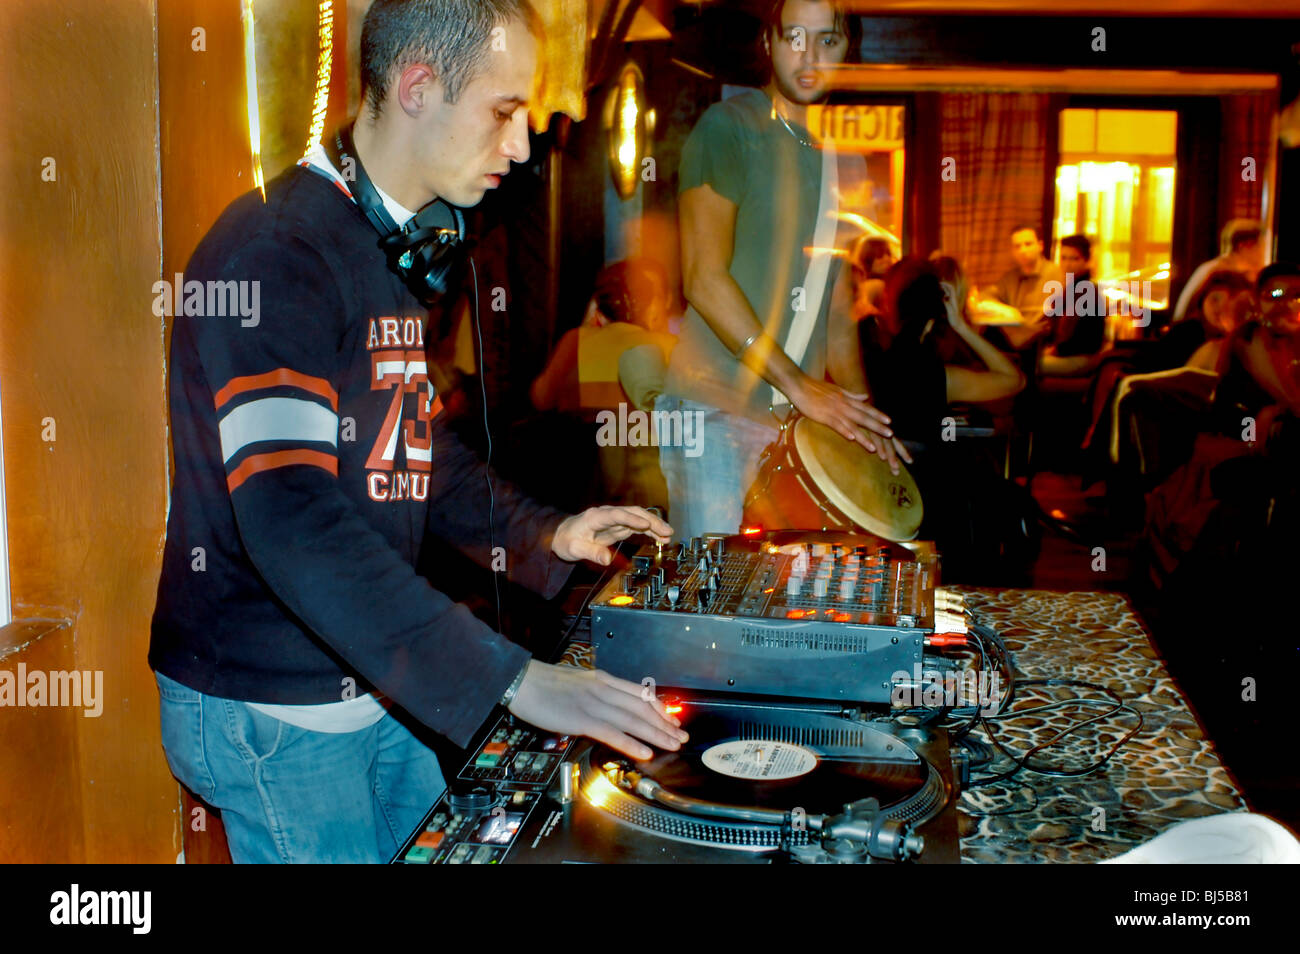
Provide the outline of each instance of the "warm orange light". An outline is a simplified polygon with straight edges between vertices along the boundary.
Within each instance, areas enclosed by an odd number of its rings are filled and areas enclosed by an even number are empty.
[[[263,201],[265,197],[263,173],[261,161],[260,123],[256,61],[255,25],[253,6],[253,0],[241,0],[241,20],[244,44],[246,97],[246,116],[250,137],[250,147],[253,171],[253,183],[262,193]]]
[[[799,619],[805,617],[805,611],[800,609],[792,609],[792,610],[787,611],[786,617],[790,619]]]
[[[598,774],[593,776],[584,791],[584,795],[592,805],[601,809],[619,794],[618,790],[604,774]]]
[[[325,125],[330,87],[333,52],[333,0],[322,0],[318,9],[318,31],[319,43],[316,88],[308,142],[304,155],[312,150],[319,142]]]
[[[675,705],[668,705],[664,707],[667,714],[674,715],[678,714],[683,710],[683,706],[679,704]]]
[[[629,63],[622,71],[617,83],[611,91],[606,108],[606,125],[609,142],[608,153],[613,181],[619,196],[626,201],[634,195],[639,184],[642,162],[647,152],[647,132],[645,120],[645,87],[641,72],[635,64]]]
[[[742,529],[742,535],[756,535],[762,533],[762,527],[747,527]]]
[[[834,617],[835,622],[848,622],[852,619],[850,613],[841,612],[837,612]]]
[[[770,594],[770,593],[774,592],[774,588],[770,587],[766,588],[762,591],[766,594]]]
[[[621,594],[614,597],[610,600],[611,605],[622,606],[633,603],[636,599],[631,595]]]

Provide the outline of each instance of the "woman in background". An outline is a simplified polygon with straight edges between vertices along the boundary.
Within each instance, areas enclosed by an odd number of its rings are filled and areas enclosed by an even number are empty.
[[[941,439],[941,429],[951,403],[985,403],[1015,395],[1025,387],[1025,377],[1013,361],[980,336],[965,320],[966,281],[955,261],[948,259],[933,263],[906,257],[887,272],[882,314],[864,319],[859,326],[866,369],[875,404],[891,417],[895,431],[907,440],[929,443]],[[974,358],[974,366],[959,364],[960,352],[966,349]],[[954,278],[952,282],[941,281],[941,274]]]
[[[867,316],[880,314],[883,306],[884,286],[883,277],[895,262],[891,247],[886,240],[863,234],[849,246],[848,257],[853,289],[853,311],[855,319],[860,320]]]

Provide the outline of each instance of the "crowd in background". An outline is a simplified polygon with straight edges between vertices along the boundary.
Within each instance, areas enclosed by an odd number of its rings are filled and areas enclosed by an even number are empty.
[[[1173,310],[1158,315],[1141,339],[1115,338],[1116,300],[1092,275],[1093,243],[1081,234],[1057,242],[1057,262],[1045,257],[1041,229],[1019,225],[1009,236],[1010,266],[993,287],[975,289],[956,258],[943,252],[898,258],[888,240],[863,235],[841,252],[873,403],[887,414],[914,456],[912,470],[928,507],[922,535],[939,542],[950,578],[1013,583],[1035,551],[1032,542],[1037,528],[1072,533],[1068,521],[1044,514],[1028,491],[1037,465],[1033,448],[1056,447],[1055,467],[1127,498],[1128,509],[1143,512],[1153,580],[1159,584],[1191,549],[1218,501],[1209,476],[1219,465],[1238,456],[1279,464],[1293,444],[1300,401],[1300,269],[1282,262],[1265,266],[1259,223],[1233,221],[1223,229],[1223,253],[1192,272]],[[594,476],[584,490],[593,501],[642,503],[666,509],[667,497],[656,448],[601,445],[593,439],[597,418],[605,410],[653,409],[675,341],[677,295],[663,267],[638,257],[602,269],[580,324],[564,333],[529,391],[534,409],[554,438],[586,443]]]

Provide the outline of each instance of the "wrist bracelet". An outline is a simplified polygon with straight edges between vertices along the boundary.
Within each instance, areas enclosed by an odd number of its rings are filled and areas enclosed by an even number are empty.
[[[735,352],[735,356],[738,360],[742,358],[746,351],[760,338],[764,336],[765,332],[761,330],[752,335],[744,341],[740,348]]]
[[[503,695],[500,701],[500,705],[508,708],[513,701],[524,679],[527,672],[530,661],[526,662],[514,679]]]

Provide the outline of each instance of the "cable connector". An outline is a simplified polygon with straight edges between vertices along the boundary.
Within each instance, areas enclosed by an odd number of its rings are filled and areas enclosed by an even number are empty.
[[[926,638],[924,642],[927,647],[943,648],[946,647],[965,647],[968,643],[968,636],[964,633],[946,633],[940,634],[936,633]]]

